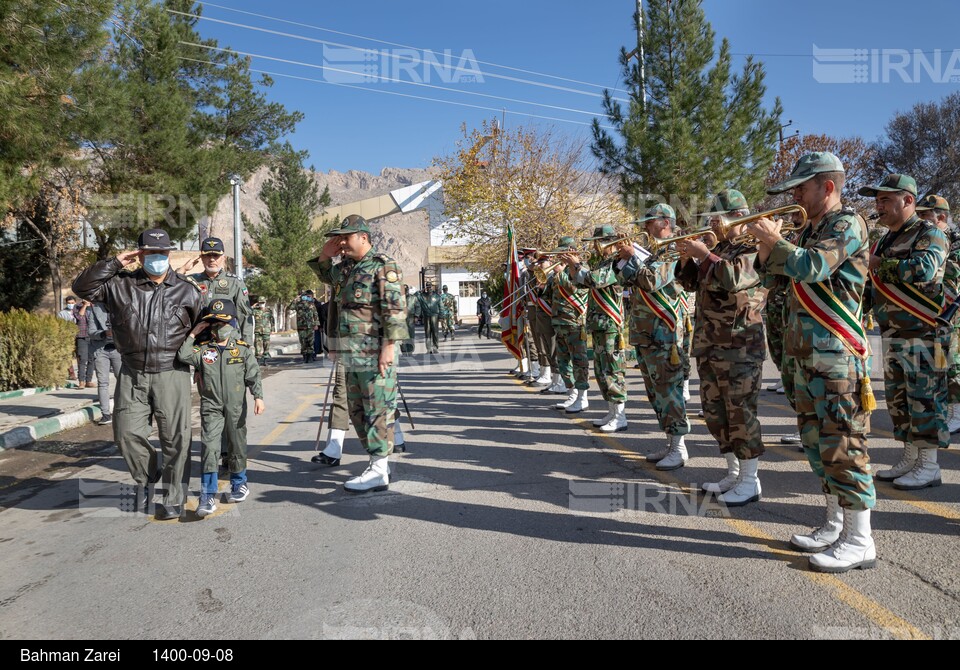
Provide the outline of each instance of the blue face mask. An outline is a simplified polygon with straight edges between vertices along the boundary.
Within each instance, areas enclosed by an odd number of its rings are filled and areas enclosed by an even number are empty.
[[[302,300],[308,302],[313,300],[314,299],[310,296],[304,295],[303,297],[302,295]]]
[[[161,276],[169,269],[169,259],[167,255],[161,254],[147,254],[144,258],[143,265],[146,272],[151,275],[156,276]]]

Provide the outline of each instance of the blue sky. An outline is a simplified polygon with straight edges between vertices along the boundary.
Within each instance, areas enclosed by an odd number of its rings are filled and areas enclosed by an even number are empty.
[[[635,0],[511,0],[487,0],[481,3],[368,0],[349,2],[222,0],[204,6],[203,16],[262,29],[257,30],[204,20],[197,26],[203,36],[216,38],[221,46],[258,55],[252,67],[301,79],[277,76],[268,96],[306,115],[290,141],[299,149],[307,150],[316,169],[380,171],[384,167],[426,167],[434,156],[452,151],[463,123],[472,128],[506,108],[506,126],[537,124],[574,136],[589,137],[587,126],[522,116],[520,112],[584,123],[601,114],[599,94],[604,87],[619,88],[618,49],[636,43],[631,18]],[[960,43],[955,39],[960,12],[957,0],[924,0],[905,7],[902,0],[807,0],[799,4],[772,0],[704,0],[704,10],[719,39],[727,37],[735,54],[756,54],[765,65],[769,101],[779,95],[784,105],[783,123],[794,121],[785,132],[859,135],[870,142],[879,137],[895,111],[908,109],[917,102],[938,100],[960,88]],[[409,58],[406,46],[448,53],[461,72],[420,66],[397,67]],[[398,96],[392,92],[494,108],[498,112]],[[813,49],[863,49],[865,60],[852,61],[849,54],[829,51],[813,58]],[[365,75],[414,80],[443,89],[365,79]],[[308,80],[362,80],[351,88]],[[484,81],[458,81],[478,73]],[[849,83],[854,76],[866,77],[867,83]],[[936,81],[954,73],[958,81]],[[743,56],[736,56],[735,71],[742,65]],[[920,60],[933,66],[932,76]],[[507,70],[494,64],[530,71]]]

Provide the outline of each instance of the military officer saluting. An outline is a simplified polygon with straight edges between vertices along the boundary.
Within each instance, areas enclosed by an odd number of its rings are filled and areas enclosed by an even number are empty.
[[[224,245],[221,239],[209,236],[202,241],[200,255],[177,270],[184,275],[199,262],[203,263],[204,271],[190,276],[200,287],[206,306],[216,299],[228,299],[236,306],[239,332],[245,341],[252,341],[253,325],[248,319],[252,312],[246,287],[242,279],[234,274],[224,271],[225,257]]]

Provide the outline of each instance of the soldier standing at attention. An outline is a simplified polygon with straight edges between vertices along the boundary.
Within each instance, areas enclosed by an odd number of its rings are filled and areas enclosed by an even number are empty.
[[[636,349],[647,396],[656,413],[660,427],[667,437],[665,446],[647,457],[647,461],[657,463],[657,470],[672,470],[683,466],[686,459],[685,435],[690,433],[683,390],[685,363],[689,353],[684,349],[685,323],[680,297],[682,290],[675,279],[676,261],[667,262],[654,258],[644,263],[631,244],[623,244],[619,252],[620,258],[626,262],[622,270],[623,283],[632,289],[630,321],[630,342]],[[650,237],[664,239],[672,236],[676,219],[675,210],[667,204],[658,204],[648,210],[641,221]]]
[[[561,376],[560,382],[568,396],[565,400],[552,406],[556,409],[566,409],[577,404],[581,409],[575,409],[571,413],[582,410],[588,402],[587,394],[589,387],[589,366],[587,354],[586,335],[584,330],[587,308],[588,290],[574,285],[569,266],[553,274],[552,295],[552,323],[556,338],[556,353],[558,370]],[[550,253],[572,251],[573,237],[562,237],[559,242],[559,246]],[[559,392],[559,386],[552,386],[553,392]]]
[[[458,319],[458,309],[457,298],[449,292],[447,286],[443,286],[441,297],[441,316],[443,324],[444,334],[445,341],[448,335],[455,340],[455,329]]]
[[[177,352],[201,314],[203,303],[199,287],[189,278],[174,273],[169,265],[169,252],[175,248],[165,230],[150,228],[139,235],[136,251],[122,252],[112,259],[100,261],[81,273],[73,283],[73,291],[84,299],[105,304],[117,350],[121,352],[122,364],[116,391],[113,415],[114,437],[138,489],[135,509],[146,511],[150,501],[149,485],[158,482],[157,453],[149,442],[151,414],[155,417],[163,456],[162,480],[165,488],[163,504],[157,511],[157,519],[170,520],[180,518],[186,493],[183,482],[189,480],[191,433],[190,368],[176,359]],[[132,272],[122,269],[138,260],[143,267]]]
[[[937,449],[949,447],[950,439],[946,424],[947,396],[947,356],[951,335],[941,330],[935,321],[943,306],[943,280],[949,244],[945,235],[935,224],[919,218],[915,212],[917,189],[914,179],[908,175],[891,174],[878,185],[859,189],[861,195],[876,198],[879,225],[886,227],[888,232],[871,249],[870,266],[872,305],[884,342],[884,372],[887,407],[893,423],[895,438],[905,444],[901,459],[892,469],[876,472],[879,481],[893,481],[895,488],[912,490],[941,485],[940,469],[937,463]]]
[[[842,207],[840,195],[845,179],[843,164],[830,152],[815,152],[801,156],[787,180],[767,190],[772,195],[791,191],[794,201],[805,208],[809,222],[795,244],[782,239],[779,222],[764,218],[746,225],[747,232],[758,239],[757,266],[766,285],[776,274],[786,276],[792,283],[786,306],[784,341],[786,375],[793,376],[798,426],[806,456],[826,495],[826,520],[823,526],[806,535],[794,534],[789,543],[799,551],[819,552],[809,559],[813,571],[838,572],[875,566],[876,553],[870,525],[870,511],[876,504],[876,494],[867,451],[866,435],[870,412],[875,406],[869,375],[869,346],[861,320],[861,305],[868,268],[869,246],[866,223],[851,209]]]
[[[370,456],[370,464],[362,474],[347,481],[344,485],[346,492],[385,491],[389,484],[389,456],[393,451],[397,393],[397,366],[398,354],[395,343],[406,336],[406,307],[402,290],[402,273],[394,260],[376,251],[371,245],[368,225],[362,217],[350,214],[342,223],[340,228],[326,233],[331,239],[325,244],[319,257],[309,263],[323,282],[334,285],[342,281],[339,303],[339,331],[350,418],[364,448]],[[341,254],[354,262],[345,278],[342,264],[334,266],[332,258]]]
[[[270,338],[275,326],[275,322],[272,312],[268,309],[265,297],[261,296],[252,311],[254,322],[254,340],[255,354],[259,364],[264,366],[269,355]]]
[[[696,292],[696,312],[693,353],[697,360],[702,404],[707,425],[727,462],[727,474],[717,482],[703,485],[703,491],[719,493],[718,500],[729,506],[740,506],[760,500],[762,490],[757,474],[759,459],[764,450],[757,408],[766,350],[761,311],[763,296],[759,275],[754,266],[756,251],[751,247],[734,240],[742,231],[742,225],[723,231],[720,225],[723,217],[732,219],[750,214],[748,204],[741,192],[730,189],[718,192],[706,214],[719,243],[711,250],[698,238],[679,241],[680,261],[678,277],[685,289]]]
[[[208,237],[202,241],[200,255],[181,267],[178,272],[185,274],[199,262],[203,262],[204,272],[192,274],[191,278],[199,285],[204,297],[205,305],[209,305],[215,299],[228,299],[236,306],[238,324],[236,324],[242,338],[249,342],[253,340],[253,325],[248,318],[252,312],[247,289],[242,279],[224,269],[225,259],[224,244],[220,238]]]
[[[292,302],[287,311],[296,311],[297,330],[304,363],[309,363],[315,360],[314,345],[314,332],[319,329],[319,319],[317,311],[314,305],[314,298],[313,291],[308,289]]]
[[[249,344],[239,338],[232,324],[236,318],[236,309],[231,301],[216,299],[208,306],[200,322],[192,330],[178,352],[178,359],[183,363],[194,366],[200,375],[201,417],[202,462],[201,495],[196,513],[201,519],[217,510],[216,499],[218,491],[218,457],[221,447],[221,437],[225,435],[227,441],[231,490],[227,497],[228,503],[240,503],[248,497],[249,489],[247,485],[246,392],[248,387],[255,398],[254,413],[259,416],[265,410],[260,370]],[[195,345],[195,337],[209,328],[210,339],[202,346]]]

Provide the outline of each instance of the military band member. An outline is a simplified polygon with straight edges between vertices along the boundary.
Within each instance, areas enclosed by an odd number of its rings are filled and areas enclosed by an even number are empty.
[[[528,314],[530,321],[530,327],[539,357],[537,361],[540,369],[540,375],[529,383],[535,386],[545,390],[557,381],[556,347],[555,336],[552,324],[552,305],[549,296],[548,284],[551,278],[547,276],[547,281],[542,284],[537,280],[529,293]],[[556,258],[548,256],[538,259],[533,266],[543,271],[558,262]]]
[[[809,534],[791,536],[791,546],[802,551],[819,552],[810,558],[811,570],[840,573],[855,568],[869,568],[874,566],[876,554],[870,526],[870,512],[877,499],[867,451],[866,435],[870,412],[875,406],[869,379],[869,347],[861,320],[861,304],[868,267],[869,250],[866,223],[851,209],[842,207],[840,196],[845,179],[842,162],[828,151],[803,155],[787,180],[767,190],[772,195],[790,191],[795,202],[805,208],[809,222],[795,244],[785,241],[779,231],[780,223],[766,218],[747,225],[747,231],[758,239],[757,265],[766,281],[777,275],[786,276],[793,283],[787,300],[784,339],[786,375],[793,377],[798,424],[805,453],[826,497],[826,522]]]
[[[344,219],[340,228],[326,233],[331,238],[324,246],[319,257],[309,264],[324,282],[332,285],[343,280],[340,298],[339,330],[341,355],[345,377],[350,418],[364,448],[370,454],[370,464],[360,476],[348,480],[343,486],[346,491],[355,492],[387,490],[389,483],[388,458],[394,447],[394,424],[396,417],[398,352],[394,343],[405,338],[406,330],[406,307],[402,290],[402,274],[394,260],[378,252],[371,246],[369,226],[361,216],[351,215]],[[345,280],[341,275],[344,269],[333,264],[332,258],[342,254],[354,262]]]
[[[678,242],[681,259],[678,276],[685,289],[696,291],[696,324],[692,354],[696,356],[705,421],[727,462],[727,475],[717,482],[703,485],[704,491],[721,494],[717,499],[729,506],[739,506],[760,500],[762,489],[757,473],[759,458],[764,452],[760,423],[757,416],[757,407],[766,351],[761,312],[763,293],[759,276],[754,267],[756,252],[751,246],[735,239],[742,233],[742,226],[726,227],[722,222],[750,214],[747,201],[740,191],[729,189],[718,193],[706,215],[718,243],[712,250],[699,238]]]
[[[628,423],[625,414],[625,405],[627,397],[624,373],[625,364],[624,345],[622,332],[624,321],[623,290],[616,269],[618,260],[616,244],[603,244],[613,242],[619,237],[613,225],[606,224],[596,227],[592,236],[582,241],[594,243],[600,260],[596,268],[592,269],[582,262],[578,254],[571,252],[561,256],[571,273],[574,284],[589,289],[589,299],[586,323],[592,337],[594,356],[594,371],[603,399],[607,402],[608,412],[600,429],[604,432],[615,432],[627,429]],[[566,408],[567,412],[588,408],[585,390],[580,401]]]
[[[875,198],[879,224],[888,229],[870,252],[871,303],[884,341],[884,373],[887,408],[893,422],[895,438],[904,443],[902,457],[894,468],[877,472],[876,479],[893,482],[896,488],[911,490],[941,485],[940,469],[937,463],[937,448],[947,448],[950,440],[946,425],[947,393],[947,363],[950,335],[939,328],[936,321],[943,304],[943,278],[949,244],[945,235],[935,224],[919,218],[915,212],[917,189],[914,179],[908,175],[890,174],[877,186],[860,188],[859,194]]]
[[[575,285],[572,280],[569,268],[565,267],[562,271],[554,273],[552,280],[552,317],[551,322],[556,336],[557,364],[566,398],[553,408],[566,410],[577,402],[581,408],[573,411],[581,411],[584,403],[588,403],[589,375],[586,338],[584,330],[587,307],[588,291]],[[572,249],[574,238],[566,237],[560,239],[560,246],[553,252],[565,252]]]
[[[645,263],[631,243],[620,246],[619,257],[626,262],[621,271],[623,283],[631,289],[630,344],[635,347],[648,398],[655,411],[660,427],[667,439],[664,447],[647,456],[647,461],[656,463],[659,470],[673,470],[683,466],[687,455],[684,436],[690,432],[683,390],[685,364],[689,356],[684,347],[685,323],[680,297],[682,290],[675,279],[676,261],[664,261],[654,257]],[[674,209],[665,203],[649,208],[641,221],[650,237],[665,239],[673,235],[676,218]]]

